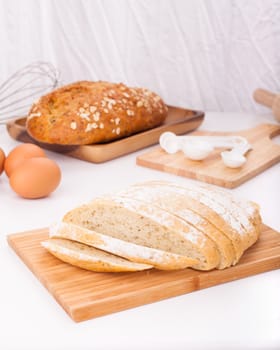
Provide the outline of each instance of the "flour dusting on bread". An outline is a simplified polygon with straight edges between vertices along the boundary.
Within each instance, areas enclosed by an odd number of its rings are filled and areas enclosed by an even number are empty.
[[[172,270],[190,268],[201,270],[223,269],[237,264],[239,260],[247,249],[257,241],[260,231],[261,219],[258,207],[255,203],[241,199],[237,199],[228,192],[223,193],[211,186],[184,186],[164,181],[151,181],[137,184],[116,193],[106,194],[67,212],[60,223],[50,230],[50,244],[56,244],[49,251],[64,261],[87,269],[84,255],[73,254],[75,245],[67,242],[79,242],[78,251],[85,250],[89,255],[93,255],[89,269],[96,271],[110,271],[110,267],[102,252],[107,252],[112,260],[112,271],[134,271],[141,270],[141,266],[136,268],[122,265],[127,262],[146,265],[163,270]],[[123,259],[121,267],[114,267],[120,265],[114,260],[114,256]],[[54,239],[62,239],[59,243],[52,241]],[[69,250],[62,249],[66,243]]]

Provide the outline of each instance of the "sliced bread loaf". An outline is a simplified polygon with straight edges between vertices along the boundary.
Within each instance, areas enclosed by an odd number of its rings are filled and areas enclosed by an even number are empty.
[[[90,230],[82,226],[67,222],[61,222],[51,226],[49,231],[50,237],[63,238],[68,239],[89,245],[102,250],[108,252],[135,262],[153,265],[155,268],[163,270],[173,270],[186,268],[198,264],[197,260],[185,256],[139,245],[132,243]]]
[[[123,197],[134,198],[143,202],[148,203],[167,211],[172,214],[182,219],[205,235],[215,243],[220,254],[220,263],[218,268],[221,269],[231,266],[235,258],[235,253],[233,245],[231,241],[222,231],[218,229],[210,222],[196,212],[191,210],[191,204],[188,197],[181,193],[175,191],[167,185],[157,186],[148,186],[144,185],[132,186],[117,194]]]
[[[132,243],[143,246],[185,256],[200,261],[193,268],[204,270],[210,270],[220,265],[220,255],[215,243],[201,232],[180,218],[166,211],[152,205],[130,198],[126,198],[112,195],[97,199],[87,204],[74,209],[69,212],[64,216],[63,221],[80,225],[88,229]]]
[[[237,263],[245,250],[258,239],[261,225],[261,219],[258,206],[252,202],[240,199],[226,191],[207,185],[189,185],[185,186],[165,181],[151,181],[143,183],[136,184],[120,192],[103,196],[70,211],[63,217],[62,222],[50,229],[51,239],[44,244],[52,253],[61,259],[74,265],[97,271],[136,271],[155,267],[159,269],[171,270],[189,267],[201,270],[209,270],[215,268],[223,269]]]
[[[42,246],[46,248],[50,253],[61,260],[70,264],[76,266],[89,270],[99,272],[119,272],[138,271],[150,269],[154,266],[151,265],[135,263],[122,258],[80,243],[65,239],[57,238],[51,238],[46,241],[42,242]]]
[[[235,203],[230,195],[224,196],[213,188],[215,187],[203,185],[203,187],[198,185],[184,186],[173,183],[162,181],[154,181],[150,182],[146,182],[143,186],[158,187],[167,186],[172,189],[176,193],[180,193],[189,198],[189,204],[190,208],[202,216],[206,215],[206,218],[219,229],[221,229],[228,238],[230,238],[234,247],[236,257],[234,263],[238,262],[244,251],[256,241],[259,235],[259,224],[255,228],[248,219],[248,213]],[[248,202],[247,207],[253,206],[254,210],[249,211],[257,213],[256,206],[251,205],[249,201]],[[256,217],[255,223],[259,221],[259,217],[255,213]],[[251,216],[249,220],[254,220]]]

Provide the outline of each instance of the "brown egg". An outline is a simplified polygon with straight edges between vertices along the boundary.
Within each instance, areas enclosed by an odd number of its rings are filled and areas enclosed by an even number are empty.
[[[5,155],[4,151],[0,148],[0,175],[1,175],[4,169],[4,165],[5,159],[6,158]]]
[[[6,173],[9,178],[11,174],[24,160],[35,157],[46,157],[46,155],[43,149],[36,145],[28,143],[17,146],[13,149],[8,155],[5,161],[4,166],[5,173]]]
[[[10,185],[13,190],[20,196],[25,198],[32,199],[46,197],[56,189],[60,182],[61,178],[61,172],[59,167],[54,161],[44,157],[36,157],[34,158],[26,159],[13,171],[10,177]]]

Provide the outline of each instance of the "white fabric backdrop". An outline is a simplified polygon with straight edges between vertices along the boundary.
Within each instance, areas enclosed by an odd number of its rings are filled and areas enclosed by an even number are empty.
[[[280,0],[274,0],[139,0],[0,0],[0,83],[20,67],[37,60],[49,61],[59,68],[65,83],[83,79],[122,81],[132,85],[145,86],[158,92],[168,104],[213,111],[243,111],[264,112],[269,111],[253,102],[252,93],[256,87],[263,87],[280,92]]]

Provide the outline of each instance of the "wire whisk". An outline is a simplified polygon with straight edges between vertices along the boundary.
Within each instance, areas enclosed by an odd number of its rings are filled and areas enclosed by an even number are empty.
[[[20,117],[24,117],[28,112],[34,102],[44,94],[54,89],[60,85],[60,76],[59,72],[51,63],[38,61],[30,64],[17,71],[13,74],[5,81],[0,86],[0,124],[7,123],[7,122]]]

